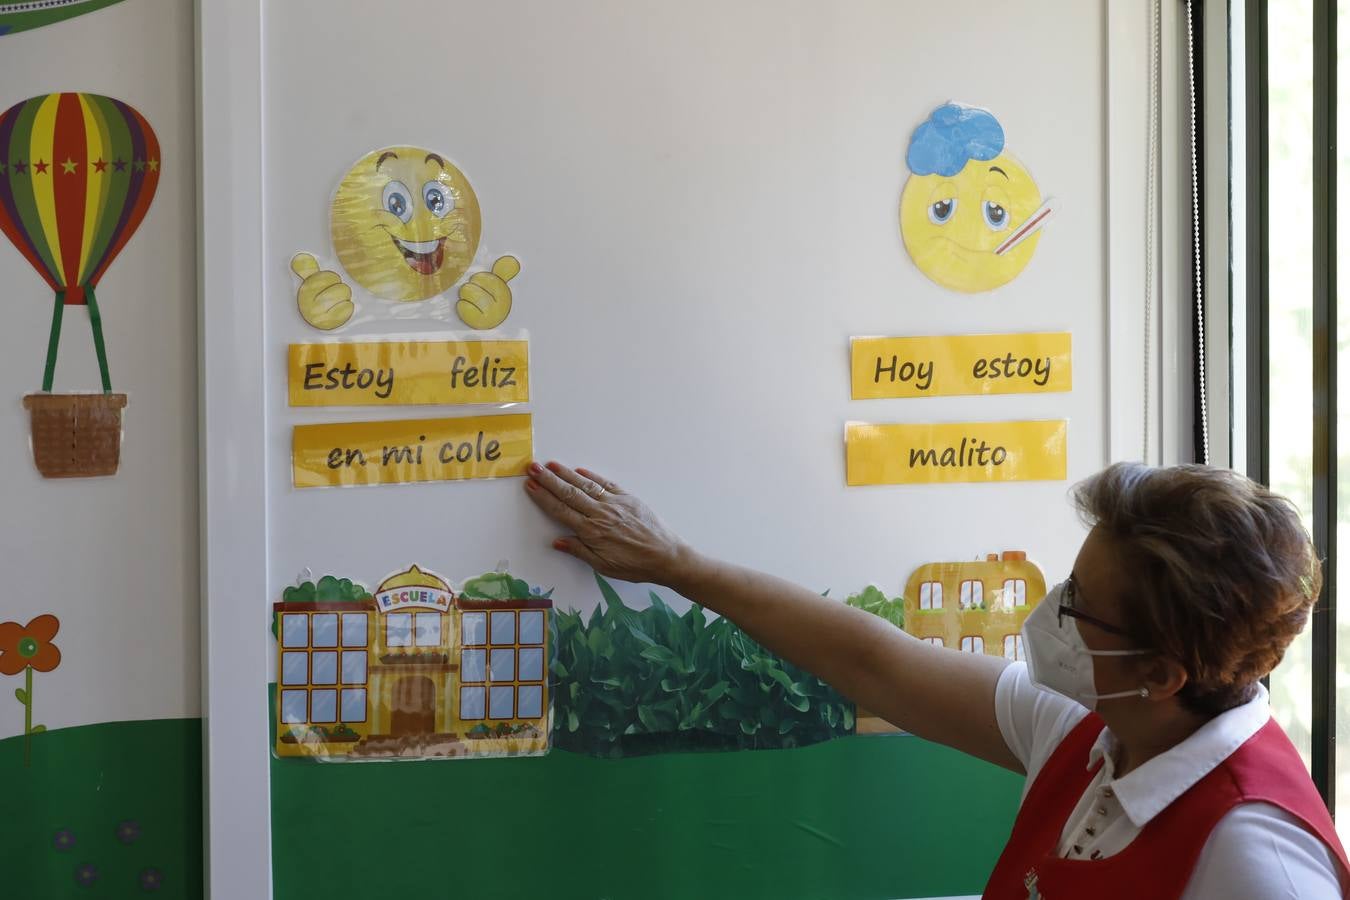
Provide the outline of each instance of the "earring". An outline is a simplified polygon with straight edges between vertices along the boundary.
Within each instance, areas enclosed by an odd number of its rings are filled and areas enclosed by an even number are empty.
[[[1144,687],[1139,690],[1139,697],[1146,699],[1150,696],[1150,690],[1146,687]]]

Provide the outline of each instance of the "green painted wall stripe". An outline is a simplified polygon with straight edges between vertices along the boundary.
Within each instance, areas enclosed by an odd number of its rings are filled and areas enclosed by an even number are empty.
[[[558,750],[543,758],[333,764],[272,760],[273,874],[276,900],[308,900],[321,896],[589,900],[687,900],[692,897],[859,900],[978,893],[1009,833],[1022,782],[1014,775],[914,737],[848,737],[801,749],[671,754],[608,761]],[[32,768],[22,769],[23,738],[0,739],[0,771],[5,773],[8,815],[0,816],[0,869],[4,897],[141,897],[139,879],[151,868],[164,880],[158,896],[202,897],[200,719],[93,724],[34,735]],[[88,862],[97,874],[93,886],[80,888],[77,869]],[[118,824],[135,822],[135,839],[119,841]],[[59,834],[69,833],[75,846],[60,850]]]
[[[0,776],[4,797],[0,809],[0,895],[8,898],[117,898],[148,897],[201,898],[202,890],[201,720],[167,719],[90,725],[46,732],[32,736],[32,765],[24,769],[22,736],[0,740]],[[153,870],[162,885],[155,893],[143,893],[140,880]],[[77,877],[86,864],[93,882],[83,887]]]

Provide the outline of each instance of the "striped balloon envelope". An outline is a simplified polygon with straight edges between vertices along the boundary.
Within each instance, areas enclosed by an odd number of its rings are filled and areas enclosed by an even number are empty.
[[[124,102],[98,95],[85,93],[58,93],[34,97],[13,106],[0,115],[0,229],[69,306],[86,303],[86,289],[94,287],[144,218],[159,181],[160,153],[157,138],[144,116]]]
[[[157,138],[145,118],[126,103],[100,95],[84,93],[53,93],[30,98],[0,113],[0,229],[55,292],[55,304],[42,390],[50,392],[61,330],[62,306],[87,305],[105,393],[111,389],[95,286],[145,217],[159,181],[161,159]]]

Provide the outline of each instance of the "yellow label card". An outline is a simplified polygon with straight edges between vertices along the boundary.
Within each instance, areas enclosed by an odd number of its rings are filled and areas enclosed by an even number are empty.
[[[521,476],[533,456],[531,414],[505,414],[452,418],[304,425],[294,427],[292,458],[293,484],[298,488],[440,481]]]
[[[386,341],[291,344],[289,350],[289,402],[291,406],[329,406],[510,403],[529,401],[528,341],[513,341]]]
[[[948,336],[944,337],[894,337],[854,338],[852,342],[852,399],[865,399],[994,394],[1064,392],[1072,388],[1071,333],[1063,332]]]
[[[848,485],[909,484],[1059,480],[1067,478],[1067,420],[933,424],[878,424],[848,423],[846,434],[847,480]]]

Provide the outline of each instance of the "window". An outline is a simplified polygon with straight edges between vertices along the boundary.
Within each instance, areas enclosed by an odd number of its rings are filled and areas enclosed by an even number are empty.
[[[1344,602],[1334,607],[1340,574],[1350,562],[1350,504],[1344,491],[1350,480],[1350,298],[1350,234],[1341,215],[1350,209],[1343,201],[1350,181],[1350,94],[1345,87],[1350,70],[1350,5],[1342,0],[1246,0],[1229,8],[1231,147],[1230,215],[1232,311],[1233,330],[1233,466],[1293,501],[1316,544],[1316,556],[1323,561],[1324,591],[1304,631],[1291,642],[1269,680],[1271,714],[1290,737],[1334,818],[1343,841],[1350,840],[1350,656],[1350,626]],[[1230,274],[1210,262],[1212,282]]]
[[[943,609],[943,600],[942,583],[933,581],[920,584],[920,601],[919,608],[922,610]]]
[[[533,719],[542,717],[543,713],[542,704],[542,685],[522,685],[518,690],[518,700],[517,717],[524,719]]]
[[[337,636],[338,632],[338,615],[334,613],[315,613],[311,618],[312,636],[312,647],[334,647],[338,646]]]
[[[1325,90],[1344,78],[1350,61],[1337,62],[1337,46],[1345,48],[1350,15],[1345,3],[1316,4],[1303,0],[1268,0],[1260,16],[1251,1],[1232,4],[1230,25],[1233,51],[1230,101],[1233,112],[1231,210],[1234,359],[1234,462],[1240,468],[1293,501],[1317,541],[1326,579],[1331,583],[1350,543],[1342,527],[1334,554],[1327,543],[1350,512],[1336,497],[1337,469],[1343,476],[1350,431],[1345,374],[1350,363],[1342,349],[1350,338],[1350,309],[1339,303],[1337,277],[1345,278],[1347,230],[1335,221],[1344,209],[1336,197],[1350,182],[1350,167],[1340,158],[1348,135],[1330,131],[1350,124],[1346,92]],[[1340,653],[1314,654],[1317,639],[1334,639],[1340,628],[1334,616],[1312,614],[1309,626],[1291,643],[1269,679],[1271,714],[1287,733],[1324,796],[1342,834],[1349,839],[1350,763],[1345,714],[1337,714],[1350,692],[1337,690],[1337,669],[1346,670],[1346,638],[1339,640]],[[1327,364],[1339,360],[1339,392]],[[1331,427],[1318,430],[1314,409],[1325,403],[1320,419]],[[1333,448],[1326,438],[1339,439],[1340,466]],[[1319,10],[1334,17],[1337,28],[1320,18]]]
[[[441,614],[436,612],[427,612],[414,614],[415,644],[419,647],[434,647],[440,645],[441,637]]]
[[[461,686],[460,695],[460,718],[466,720],[484,719],[486,714],[485,695],[485,687],[480,685],[476,686],[467,686]]]
[[[521,612],[519,616],[520,632],[520,644],[544,644],[544,612],[540,610],[526,610]]]
[[[337,691],[329,689],[319,690],[311,690],[311,698],[310,721],[317,723],[333,723],[337,721]]]
[[[366,720],[367,700],[367,693],[365,688],[344,688],[341,692],[341,717],[343,722],[362,722]]]
[[[961,638],[960,651],[980,654],[984,653],[984,641],[982,636],[964,636]]]
[[[507,649],[495,648],[491,650],[489,665],[489,680],[495,682],[512,682],[516,679],[515,664],[515,649]]]
[[[412,613],[389,613],[385,615],[386,645],[391,648],[409,647],[413,645],[413,630]]]
[[[527,647],[520,650],[518,676],[521,681],[542,681],[544,676],[543,647]]]
[[[342,618],[342,647],[366,647],[368,643],[368,613],[343,613]]]
[[[282,653],[282,685],[308,685],[308,653],[304,652],[286,651]]]
[[[340,613],[320,611],[312,613],[283,613],[281,625],[282,644],[280,680],[282,687],[280,717],[281,723],[296,725],[367,721],[367,648],[369,613]],[[343,648],[354,646],[359,649],[338,649],[339,642]]]
[[[514,688],[507,686],[492,686],[490,690],[490,702],[489,717],[495,719],[508,719],[514,717]]]
[[[499,719],[538,719],[544,715],[544,685],[546,674],[544,647],[546,631],[545,614],[542,610],[494,610],[489,613],[469,612],[462,613],[461,624],[464,645],[460,652],[460,720]]]
[[[296,647],[309,647],[309,640],[308,615],[301,613],[283,613],[282,622],[283,647],[289,648]]]
[[[486,612],[462,612],[461,623],[462,634],[461,643],[465,646],[476,646],[485,644],[487,631]]]
[[[329,685],[337,683],[337,653],[333,651],[314,651],[311,655],[311,683]]]
[[[494,611],[491,615],[491,643],[495,645],[510,644],[515,644],[515,631],[516,615],[514,611]]]
[[[461,682],[486,682],[486,657],[487,651],[483,649],[471,649],[467,648],[461,651]]]
[[[1023,650],[1023,640],[1020,634],[1005,636],[1003,644],[1003,655],[1005,659],[1019,661],[1025,661],[1025,656]]]
[[[922,639],[927,643],[940,647],[944,647],[945,643],[943,639],[939,637],[929,637]]]
[[[983,583],[978,580],[966,580],[961,583],[960,592],[960,609],[968,609],[983,608]]]
[[[304,690],[282,690],[281,718],[283,723],[306,723],[308,716],[308,693]]]
[[[1004,608],[1010,610],[1027,605],[1026,596],[1026,582],[1022,579],[1006,579],[1003,584],[1002,599]]]
[[[342,655],[342,684],[366,684],[367,651],[363,650],[358,651],[344,651]]]

